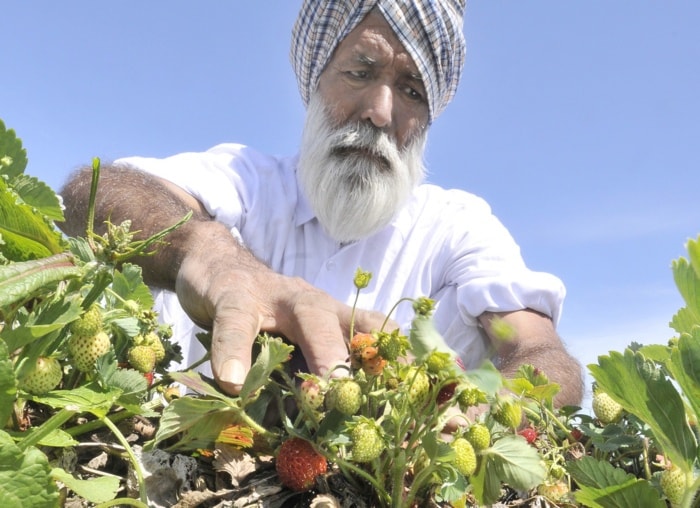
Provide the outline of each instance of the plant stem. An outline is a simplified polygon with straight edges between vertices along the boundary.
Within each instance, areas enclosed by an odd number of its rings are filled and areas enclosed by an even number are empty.
[[[48,435],[55,430],[59,428],[74,415],[78,412],[78,408],[74,406],[66,406],[46,421],[40,426],[35,428],[28,436],[20,441],[17,445],[22,451],[40,442],[42,438]]]
[[[130,459],[136,475],[139,487],[140,500],[145,505],[149,504],[147,496],[146,487],[141,466],[130,445],[116,425],[107,416],[101,419],[105,424],[112,431],[115,436],[124,447],[126,452]]]

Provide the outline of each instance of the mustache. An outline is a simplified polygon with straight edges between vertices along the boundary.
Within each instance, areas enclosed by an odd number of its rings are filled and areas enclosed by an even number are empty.
[[[337,129],[331,136],[329,154],[334,157],[345,159],[354,157],[373,161],[381,171],[389,171],[393,170],[391,161],[397,159],[400,155],[395,143],[387,134],[367,124],[354,124]]]

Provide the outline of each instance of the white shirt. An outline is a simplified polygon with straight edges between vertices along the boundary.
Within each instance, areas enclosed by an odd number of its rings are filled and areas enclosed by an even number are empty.
[[[202,153],[184,153],[163,159],[136,157],[118,160],[118,164],[129,164],[175,183],[198,199],[215,219],[224,224],[260,259],[278,273],[300,277],[344,303],[352,304],[356,293],[353,278],[357,267],[372,273],[371,283],[360,294],[358,307],[388,313],[401,298],[426,296],[436,301],[434,324],[468,368],[475,367],[489,355],[489,342],[476,318],[486,311],[501,312],[529,308],[543,313],[558,321],[565,293],[563,283],[551,274],[531,271],[525,265],[517,245],[483,199],[461,190],[446,190],[430,184],[418,185],[409,201],[388,226],[368,238],[343,246],[325,234],[296,182],[296,158],[276,158],[238,144],[222,144]],[[194,335],[200,330],[184,314],[174,294],[166,291],[154,291],[157,311],[163,321],[173,325],[174,337],[183,346],[184,366],[201,357],[202,349]],[[411,302],[400,303],[392,317],[407,332],[413,315]]]

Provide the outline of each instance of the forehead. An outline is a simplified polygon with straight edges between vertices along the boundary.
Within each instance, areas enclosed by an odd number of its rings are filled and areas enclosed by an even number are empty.
[[[368,58],[374,63],[385,65],[392,64],[396,66],[405,73],[420,77],[418,69],[412,58],[381,13],[374,9],[338,44],[331,61],[338,61],[344,59],[358,59],[362,60]]]

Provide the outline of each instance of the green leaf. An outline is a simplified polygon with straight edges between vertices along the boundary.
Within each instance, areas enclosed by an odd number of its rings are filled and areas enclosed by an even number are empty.
[[[14,263],[0,266],[0,309],[15,303],[25,301],[37,292],[56,282],[82,275],[82,269],[74,264],[72,255],[63,253],[41,259]]]
[[[145,308],[149,308],[153,306],[154,302],[151,291],[143,281],[141,267],[126,262],[122,267],[120,271],[115,271],[111,289],[124,300],[134,300],[138,302]]]
[[[16,398],[17,386],[17,381],[15,376],[12,362],[9,357],[8,349],[4,341],[0,340],[0,422],[7,422],[12,413],[14,402]]]
[[[118,400],[121,394],[120,390],[115,389],[104,391],[95,383],[91,383],[77,387],[71,390],[55,390],[45,395],[32,397],[34,401],[56,408],[75,407],[78,412],[89,412],[100,418],[104,418],[112,407]]]
[[[470,479],[477,500],[482,504],[492,504],[500,498],[501,482],[520,490],[529,490],[542,482],[546,477],[546,469],[542,459],[535,448],[531,446],[521,437],[514,435],[504,435],[489,448],[481,452],[481,464],[478,471]]]
[[[689,256],[690,262],[695,272],[697,278],[700,279],[700,235],[697,240],[689,240],[686,246]]]
[[[50,476],[50,469],[47,456],[33,446],[23,451],[16,445],[8,434],[0,430],[0,499],[5,507],[20,507],[59,506],[59,492],[56,484]]]
[[[690,333],[693,328],[698,326],[698,318],[691,310],[686,307],[683,307],[674,315],[669,325],[678,333]]]
[[[435,327],[432,317],[425,315],[417,314],[412,321],[409,335],[409,339],[411,347],[411,352],[419,362],[426,358],[432,351],[438,351],[448,353],[451,358],[455,359],[455,353],[446,343],[444,339]]]
[[[0,246],[0,252],[8,259],[12,261],[22,261],[46,257],[63,251],[65,245],[61,235],[50,220],[46,218],[34,208],[22,202],[18,195],[9,188],[4,180],[0,177],[0,236],[4,242]]]
[[[19,175],[11,181],[12,188],[25,204],[35,209],[39,213],[51,220],[59,221],[63,221],[64,217],[60,202],[55,192],[46,184],[35,177],[27,175]]]
[[[666,504],[661,499],[657,490],[648,482],[613,466],[608,461],[601,461],[591,457],[584,457],[580,460],[567,463],[567,471],[580,487],[575,493],[576,500],[586,506],[593,508],[665,508]]]
[[[672,462],[687,470],[691,467],[697,452],[697,445],[694,435],[687,422],[684,405],[680,395],[671,381],[661,375],[660,369],[641,355],[626,348],[624,355],[618,352],[611,352],[609,356],[599,356],[598,365],[590,364],[588,368],[601,389],[606,392],[628,412],[635,415],[648,425],[662,448]]]
[[[5,124],[0,119],[0,159],[9,158],[9,164],[0,164],[0,177],[4,175],[11,179],[23,173],[27,165],[27,158],[26,151],[22,146],[21,140],[17,138],[14,130],[10,129],[6,129]]]
[[[700,278],[686,258],[679,258],[672,263],[673,274],[676,285],[682,297],[686,303],[687,309],[692,315],[693,319],[696,324],[700,323]]]
[[[152,446],[156,446],[160,443],[172,437],[177,436],[176,442],[172,445],[171,450],[193,450],[199,448],[212,448],[214,442],[223,428],[232,423],[236,422],[243,413],[242,409],[232,406],[224,401],[216,399],[202,399],[191,397],[184,397],[173,400],[164,410]]]
[[[61,468],[54,468],[51,472],[51,476],[56,480],[64,484],[79,496],[84,499],[92,503],[103,503],[111,500],[115,498],[118,492],[120,485],[120,479],[117,477],[101,477],[85,480],[78,479],[73,476]]]
[[[74,298],[65,298],[54,300],[47,300],[35,307],[29,314],[19,313],[15,316],[19,326],[1,330],[0,335],[6,342],[9,349],[15,350],[40,338],[60,330],[79,317],[81,311],[80,302]],[[43,351],[37,351],[37,355],[43,354]]]
[[[267,383],[271,373],[288,360],[294,349],[291,345],[284,343],[281,339],[270,337],[265,334],[258,337],[261,348],[250,370],[247,375],[239,394],[244,406],[255,393]]]
[[[674,378],[695,413],[696,417],[700,417],[700,327],[694,329],[693,334],[683,334],[679,339],[677,348],[673,348],[670,360],[666,363],[666,367]]]
[[[175,382],[179,383],[198,394],[220,399],[232,406],[239,404],[234,397],[230,397],[222,392],[217,388],[203,378],[200,373],[190,370],[182,372],[175,372],[169,373],[169,377]]]

